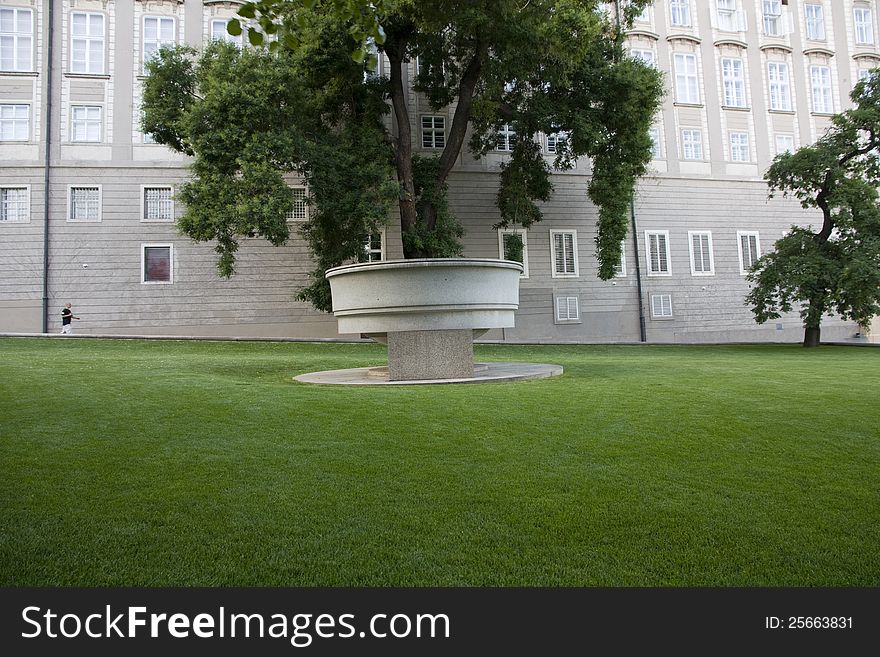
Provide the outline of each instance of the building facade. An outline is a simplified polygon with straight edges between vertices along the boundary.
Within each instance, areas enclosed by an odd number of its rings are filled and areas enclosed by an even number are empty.
[[[618,277],[599,281],[595,256],[596,211],[586,198],[587,161],[554,177],[555,194],[544,206],[545,221],[519,233],[525,267],[515,328],[488,334],[489,338],[517,341],[598,342],[627,341],[672,342],[796,341],[803,337],[797,313],[759,327],[745,304],[747,268],[793,224],[806,225],[817,219],[792,201],[768,197],[762,175],[777,153],[814,142],[828,127],[832,114],[846,108],[852,86],[880,62],[877,0],[657,0],[636,22],[627,39],[632,53],[665,71],[668,93],[652,130],[655,146],[651,174],[640,182]],[[335,320],[294,299],[312,266],[306,247],[297,235],[283,248],[255,238],[243,241],[233,279],[218,278],[212,244],[197,244],[177,233],[175,191],[188,175],[186,158],[152,142],[139,128],[144,63],[162,44],[185,43],[197,46],[213,38],[233,39],[224,29],[239,3],[205,0],[0,0],[0,332],[58,332],[62,304],[73,303],[79,333],[115,334],[294,337],[337,337]],[[505,257],[512,237],[494,228],[499,167],[515,136],[506,128],[499,133],[496,151],[478,160],[464,151],[450,180],[450,205],[465,227],[465,256]],[[442,149],[452,115],[434,112],[423,98],[411,91],[410,113],[416,149]],[[393,221],[368,247],[372,259],[402,257],[399,228]],[[830,317],[823,324],[824,340],[852,340],[859,327]],[[308,218],[307,189],[290,181],[300,201],[289,218],[293,226]],[[542,145],[549,160],[563,135],[543,135]]]

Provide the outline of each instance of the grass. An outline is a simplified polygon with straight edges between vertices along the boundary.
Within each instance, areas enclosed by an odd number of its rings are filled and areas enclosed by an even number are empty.
[[[796,346],[658,346],[478,346],[477,359],[558,363],[567,371],[561,378],[513,384],[355,388],[310,386],[291,381],[300,372],[379,364],[384,351],[372,345],[0,339],[0,585],[153,586],[191,585],[356,586],[814,586],[878,586],[880,574],[880,350],[838,347],[805,350]]]

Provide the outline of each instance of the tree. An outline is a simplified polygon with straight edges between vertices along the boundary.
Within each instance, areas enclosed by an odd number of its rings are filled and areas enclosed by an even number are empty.
[[[395,203],[400,217],[405,258],[460,255],[462,229],[446,202],[448,178],[470,133],[468,146],[478,157],[495,148],[498,130],[506,124],[517,133],[509,160],[502,165],[498,195],[499,227],[529,226],[543,217],[539,204],[552,194],[551,170],[535,139],[538,133],[559,134],[554,169],[571,169],[579,157],[591,157],[592,173],[587,192],[599,209],[597,248],[600,278],[610,279],[619,260],[635,181],[645,172],[652,148],[648,130],[663,93],[658,71],[626,55],[620,27],[651,1],[631,0],[617,13],[608,14],[597,0],[443,0],[427,3],[406,0],[369,3],[358,0],[295,1],[265,0],[244,6],[249,42],[259,45],[272,36],[269,47],[239,50],[225,44],[212,44],[199,56],[185,49],[162,50],[144,86],[144,129],[161,142],[193,156],[193,179],[181,190],[186,209],[179,226],[195,240],[216,240],[221,275],[232,275],[238,235],[261,235],[278,245],[289,237],[284,215],[293,202],[283,174],[294,171],[307,181],[313,210],[302,231],[316,259],[311,284],[299,296],[321,309],[330,310],[329,287],[323,273],[328,268],[359,257],[368,236],[386,222]],[[436,111],[451,107],[451,120],[438,156],[426,157],[414,153],[406,65],[418,57],[419,66],[414,85]],[[372,73],[376,52],[383,52],[388,63],[387,77]]]
[[[778,156],[765,175],[772,196],[776,193],[796,198],[805,209],[818,210],[822,222],[817,232],[794,225],[787,235],[775,243],[775,249],[758,260],[748,277],[754,286],[747,298],[759,324],[778,317],[799,302],[805,330],[803,345],[807,347],[819,346],[822,317],[832,312],[865,326],[880,312],[880,206],[878,199],[880,176],[880,77],[874,75],[857,84],[851,95],[854,107],[834,116],[829,131],[813,145]]]

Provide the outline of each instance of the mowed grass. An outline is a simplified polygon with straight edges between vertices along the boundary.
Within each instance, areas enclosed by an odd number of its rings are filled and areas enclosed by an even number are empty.
[[[382,363],[385,350],[373,345],[16,339],[0,339],[0,584],[101,586],[244,585],[301,586],[783,586],[877,586],[880,582],[880,349],[834,347],[806,350],[796,346],[479,346],[477,359],[558,363],[566,368],[560,378],[513,384],[355,388],[313,386],[292,382],[297,373]]]

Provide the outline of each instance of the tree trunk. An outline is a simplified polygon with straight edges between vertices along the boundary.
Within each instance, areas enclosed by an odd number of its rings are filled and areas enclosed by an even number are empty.
[[[805,327],[803,346],[806,347],[816,347],[820,346],[820,333],[821,329],[819,325],[814,327]]]
[[[395,147],[395,162],[398,179],[401,184],[401,195],[399,201],[401,228],[404,234],[412,230],[417,223],[416,197],[413,172],[412,143],[412,134],[403,79],[403,61],[405,49],[405,42],[393,43],[390,38],[385,51],[389,59],[391,96],[392,106],[395,121],[396,135],[393,140]],[[422,253],[416,253],[407,248],[407,243],[404,239],[404,258],[408,259],[422,257]]]

